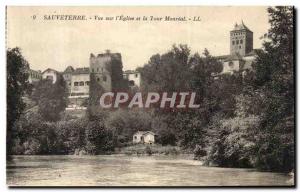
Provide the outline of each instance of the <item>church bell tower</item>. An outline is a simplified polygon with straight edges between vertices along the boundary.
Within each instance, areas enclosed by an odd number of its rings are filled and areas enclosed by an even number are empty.
[[[253,50],[253,32],[248,29],[242,21],[241,24],[235,24],[234,28],[231,32],[230,30],[230,54],[233,55],[238,54],[242,56],[244,56],[249,53]]]

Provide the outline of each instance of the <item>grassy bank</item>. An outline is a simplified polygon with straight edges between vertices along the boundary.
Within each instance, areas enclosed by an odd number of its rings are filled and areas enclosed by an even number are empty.
[[[121,154],[134,155],[151,155],[155,154],[168,155],[174,155],[186,153],[188,152],[181,149],[181,148],[177,146],[173,146],[167,145],[168,146],[163,146],[160,144],[151,144],[153,145],[145,144],[134,144],[132,145],[120,148],[115,149],[115,153]]]

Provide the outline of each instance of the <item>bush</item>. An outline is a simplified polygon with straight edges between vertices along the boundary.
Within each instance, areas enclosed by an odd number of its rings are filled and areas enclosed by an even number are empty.
[[[152,151],[150,147],[151,146],[146,146],[145,150],[146,154],[149,154],[147,155],[151,156],[153,152]]]
[[[116,142],[116,139],[112,131],[105,128],[104,123],[101,121],[90,121],[85,131],[86,139],[87,143],[86,148],[88,153],[93,154],[101,154],[105,153],[109,151],[114,151],[114,147]]]

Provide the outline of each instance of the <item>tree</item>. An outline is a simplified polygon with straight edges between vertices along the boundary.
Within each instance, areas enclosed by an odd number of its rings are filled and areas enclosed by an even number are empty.
[[[19,48],[15,48],[11,49],[8,49],[6,54],[7,58],[7,137],[6,142],[7,150],[7,154],[11,154],[12,138],[13,137],[12,128],[16,122],[19,118],[25,108],[25,104],[22,99],[24,95],[28,85],[28,75],[29,65],[27,61],[23,57]]]
[[[260,121],[260,116],[255,110],[257,106],[253,107],[253,101],[256,101],[258,106],[261,100],[258,94],[242,94],[235,96],[235,105],[234,116],[228,118],[225,114],[219,113],[213,117],[208,130],[207,135],[209,144],[207,145],[208,151],[208,155],[207,159],[208,163],[211,163],[219,166],[228,167],[250,167],[254,166],[254,162],[256,158],[256,154],[254,151],[255,141],[256,134],[259,129]]]
[[[85,148],[89,154],[102,154],[113,151],[114,150],[115,142],[114,136],[113,132],[105,127],[103,122],[101,121],[94,120],[89,122],[85,130],[86,140],[86,144]]]
[[[223,69],[223,67],[222,63],[215,58],[210,55],[209,51],[206,48],[203,53],[204,57],[199,55],[198,53],[194,54],[189,60],[192,70],[190,70],[191,76],[190,84],[191,90],[196,91],[200,101],[202,102],[204,98],[208,98],[210,95],[209,88],[214,81],[215,75],[220,73]]]
[[[147,131],[151,130],[151,117],[149,113],[148,112],[137,109],[128,110],[124,109],[120,109],[118,110],[110,113],[109,117],[106,119],[105,123],[105,127],[110,130],[114,132],[114,136],[115,134],[118,138],[118,144],[120,144],[132,141],[132,137],[135,132],[138,131]]]
[[[266,98],[264,102],[263,115],[264,113],[263,119],[261,123],[257,141],[257,153],[258,157],[256,166],[262,169],[281,171],[288,171],[294,168],[294,115],[295,111],[294,107],[295,103],[294,76],[294,59],[293,55],[294,47],[294,42],[293,7],[274,7],[268,8],[270,28],[267,36],[268,36],[263,46],[264,50],[258,54],[257,62],[254,66],[255,72],[255,84],[258,90],[262,92]]]
[[[59,120],[60,116],[60,112],[64,111],[67,103],[67,91],[65,83],[63,79],[64,78],[58,78],[56,82],[53,85],[52,81],[48,80],[41,80],[38,84],[33,94],[33,99],[37,102],[39,107],[39,111],[44,119],[47,121],[55,121]]]
[[[166,53],[161,55],[157,54],[152,56],[147,64],[141,69],[141,73],[143,85],[142,89],[146,91],[155,91],[160,92],[162,91],[167,92],[189,90],[188,81],[189,83],[189,71],[190,65],[188,61],[189,60],[190,50],[186,45],[178,45],[180,46],[173,45],[172,49]]]

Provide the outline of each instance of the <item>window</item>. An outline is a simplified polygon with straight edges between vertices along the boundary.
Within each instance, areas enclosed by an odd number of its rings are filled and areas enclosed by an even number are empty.
[[[85,85],[89,86],[89,81],[87,81],[86,80]]]
[[[138,74],[135,74],[135,78],[139,77],[138,76]]]
[[[80,86],[84,86],[84,82],[82,80],[79,84]]]
[[[241,46],[239,46],[239,49],[241,49]]]
[[[69,83],[69,86],[71,86],[71,83]]]
[[[94,72],[94,69],[92,69],[92,72]]]
[[[134,86],[135,84],[136,83],[132,80],[129,81],[129,86]]]
[[[232,41],[232,45],[235,45],[235,41]]]
[[[234,64],[231,60],[228,64],[228,66],[232,68],[234,65]]]
[[[134,136],[135,141],[137,138],[137,136]]]
[[[74,82],[74,86],[78,86],[78,82]]]
[[[244,43],[243,42],[242,38],[240,41],[240,44]]]
[[[106,82],[107,78],[106,76],[103,76],[103,81]]]
[[[99,68],[97,68],[97,72],[99,72]]]
[[[239,44],[239,40],[236,40],[236,44]]]
[[[100,78],[97,78],[98,83],[100,80]]]
[[[47,78],[45,79],[49,80],[53,80],[53,76],[49,75],[45,77]]]

